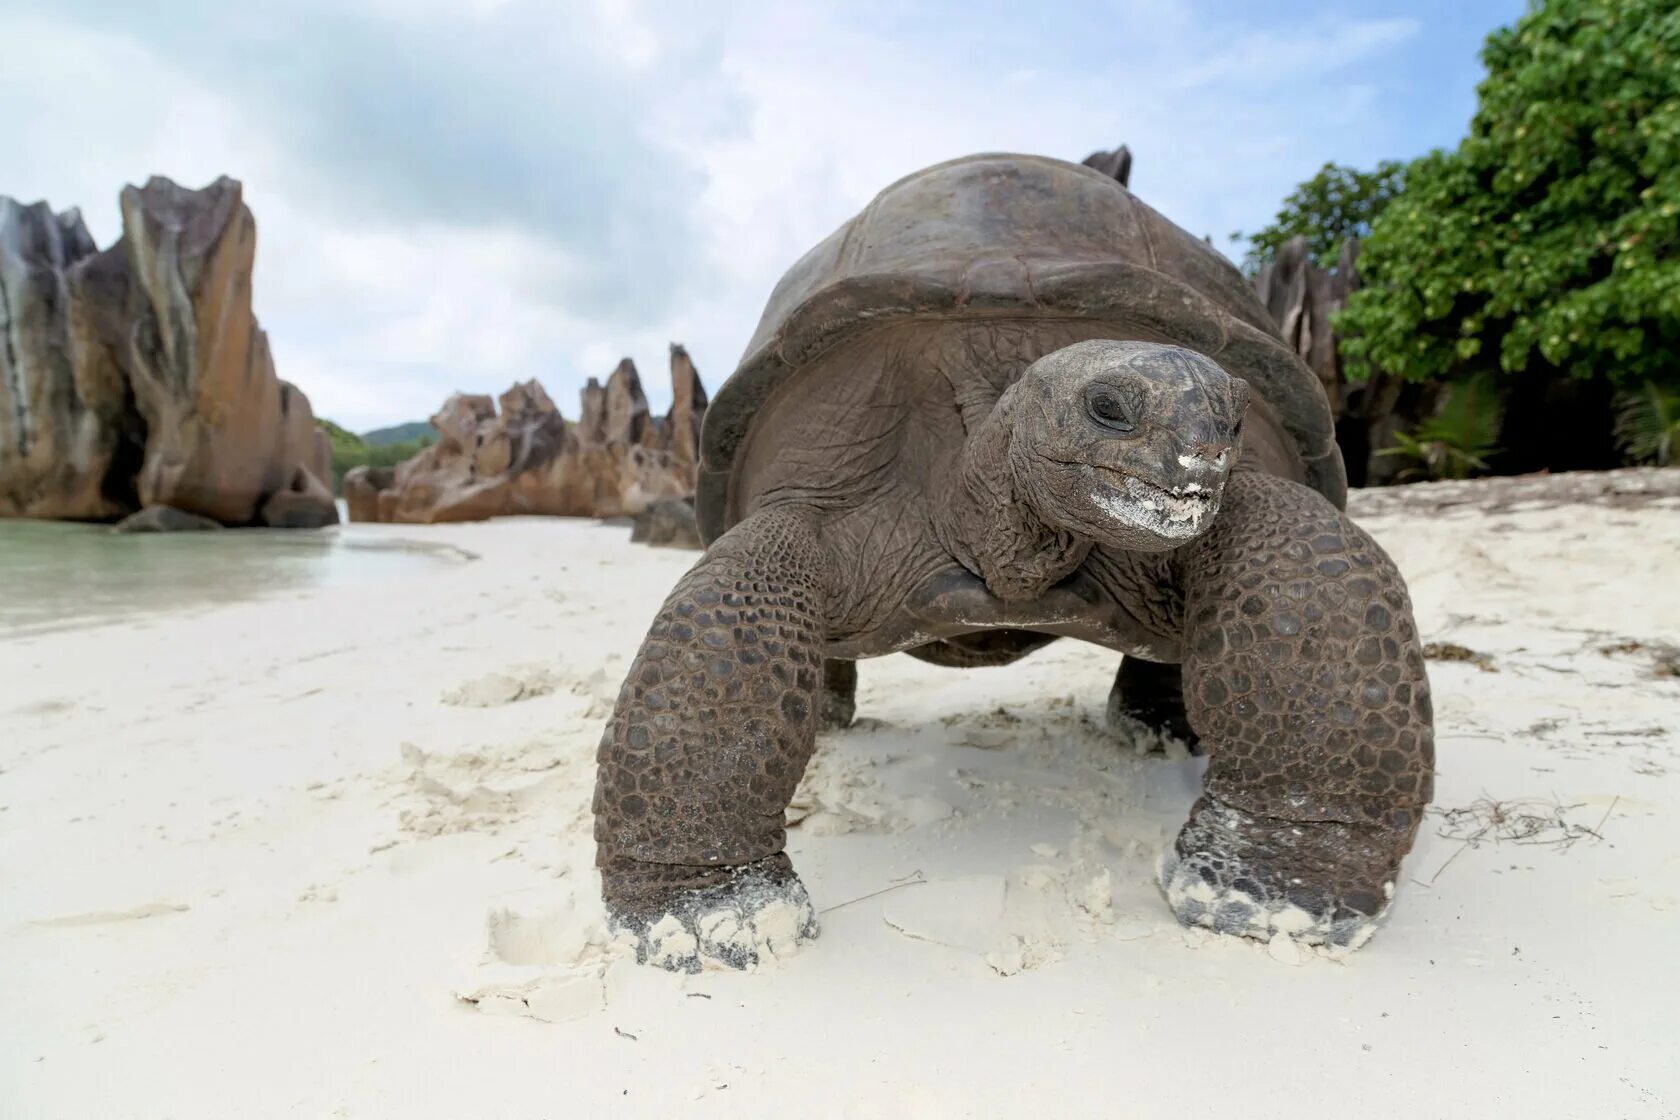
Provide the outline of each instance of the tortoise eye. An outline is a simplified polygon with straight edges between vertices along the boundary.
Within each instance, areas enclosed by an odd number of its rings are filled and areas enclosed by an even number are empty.
[[[1087,411],[1099,425],[1119,433],[1129,433],[1135,430],[1136,423],[1135,406],[1118,392],[1106,386],[1097,386],[1088,392],[1086,401]]]

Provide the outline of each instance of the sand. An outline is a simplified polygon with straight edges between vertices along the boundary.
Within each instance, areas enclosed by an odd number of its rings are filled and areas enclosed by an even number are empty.
[[[1674,950],[1680,943],[1680,685],[1657,643],[1680,635],[1680,498],[1642,493],[1651,475],[1624,473],[1605,493],[1562,487],[1480,501],[1475,487],[1420,487],[1354,499],[1410,579],[1422,631],[1450,659],[1431,662],[1440,742],[1437,799],[1383,929],[1351,957],[1179,929],[1152,882],[1154,862],[1196,796],[1200,759],[1141,756],[1100,719],[1115,655],[1062,642],[1007,670],[949,671],[900,657],[863,664],[857,728],[825,737],[793,811],[790,848],[821,914],[822,938],[752,974],[671,975],[630,964],[603,926],[588,830],[593,754],[603,719],[652,611],[694,554],[631,547],[624,528],[557,520],[344,531],[459,546],[477,561],[408,569],[379,583],[0,639],[0,1108],[5,1117],[1219,1116],[1660,1117],[1680,1110]]]

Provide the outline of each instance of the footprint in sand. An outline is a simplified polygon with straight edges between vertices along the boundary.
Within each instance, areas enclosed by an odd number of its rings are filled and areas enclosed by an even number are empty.
[[[579,817],[589,806],[590,787],[579,779],[564,741],[536,739],[524,743],[433,755],[406,741],[401,746],[402,761],[410,769],[405,779],[414,801],[401,809],[397,822],[404,833],[427,838],[469,831],[497,832],[506,826],[537,820],[564,821]]]
[[[786,811],[786,826],[799,828],[806,835],[834,836],[852,833],[893,833],[940,822],[958,815],[954,807],[946,801],[930,796],[899,797],[873,775],[880,762],[866,755],[849,753],[835,744],[823,744],[811,760]]]
[[[528,667],[503,673],[493,673],[467,682],[445,693],[441,702],[453,706],[482,708],[501,706],[532,698],[546,695],[554,691],[557,681],[554,673],[545,667]]]
[[[486,926],[488,944],[481,963],[454,991],[456,998],[488,1014],[520,1016],[551,1022],[582,1018],[605,1009],[608,999],[608,973],[611,965],[628,954],[628,948],[610,938],[597,904],[578,904],[577,898],[564,898],[551,910],[526,913],[502,906],[489,911]]]
[[[997,974],[1009,976],[1059,960],[1066,946],[1074,940],[1134,940],[1154,932],[1150,926],[1116,920],[1112,875],[1107,867],[1081,858],[1058,864],[1032,864],[1016,868],[1007,875],[986,874],[909,883],[886,898],[881,911],[884,922],[902,936],[978,955]]]

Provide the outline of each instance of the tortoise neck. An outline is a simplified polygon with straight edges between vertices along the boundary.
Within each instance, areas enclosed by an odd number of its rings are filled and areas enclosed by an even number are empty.
[[[943,544],[963,566],[983,579],[992,594],[1008,602],[1035,599],[1078,567],[1089,552],[1092,544],[1043,520],[1032,503],[1020,474],[1025,458],[1013,453],[1015,393],[1006,392],[986,417],[971,428],[953,463],[947,501],[935,517]]]

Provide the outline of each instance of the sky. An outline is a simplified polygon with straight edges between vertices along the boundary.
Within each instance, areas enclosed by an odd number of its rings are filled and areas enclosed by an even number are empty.
[[[1,195],[79,209],[101,246],[119,237],[118,190],[156,174],[196,188],[225,173],[241,180],[259,229],[254,301],[282,376],[306,390],[318,414],[357,430],[429,416],[453,390],[495,393],[532,376],[575,418],[578,387],[632,356],[656,408],[668,403],[667,343],[684,342],[713,390],[736,364],[780,273],[886,185],[917,168],[976,151],[1019,151],[1074,159],[1124,143],[1134,152],[1133,191],[1181,225],[1240,258],[1229,233],[1265,226],[1291,188],[1328,160],[1363,167],[1457,143],[1474,109],[1482,38],[1523,13],[1522,0],[1356,0],[1339,4],[1194,0],[693,2],[618,0],[116,0],[0,0]]]

